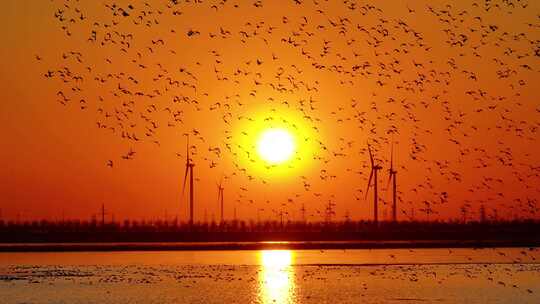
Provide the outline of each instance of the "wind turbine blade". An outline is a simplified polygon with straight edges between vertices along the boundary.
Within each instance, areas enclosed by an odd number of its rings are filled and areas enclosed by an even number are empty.
[[[373,157],[369,143],[368,144],[368,148],[370,159],[370,161],[373,168],[374,166],[374,161]]]
[[[189,144],[189,134],[187,134],[186,152],[186,164],[189,165],[190,161]]]
[[[373,168],[370,173],[370,175],[366,189],[365,199],[366,198],[367,198],[370,185],[371,185],[371,181],[373,176]]]
[[[386,188],[387,186],[387,189],[393,176],[394,171],[393,168],[393,141],[392,139],[391,146],[391,154],[390,163],[390,167],[388,171],[389,171],[389,176],[388,180]]]
[[[390,170],[393,170],[393,143],[392,141],[391,150],[391,155],[390,166]]]
[[[182,197],[183,197],[185,190],[187,180],[188,170],[189,167],[186,164],[186,168],[183,182],[182,193]]]

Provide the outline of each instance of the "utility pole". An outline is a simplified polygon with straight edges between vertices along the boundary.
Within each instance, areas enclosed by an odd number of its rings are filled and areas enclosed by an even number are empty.
[[[333,207],[336,205],[330,200],[329,199],[325,212],[326,210],[325,214],[326,222],[329,223],[332,221],[332,215],[336,214],[335,213],[333,209]]]
[[[101,217],[102,219],[101,224],[103,228],[105,225],[105,217],[106,213],[104,204],[102,204],[101,213]]]
[[[223,190],[220,186],[218,190],[218,195],[220,198],[220,222],[223,223],[224,221],[224,203],[223,194]]]
[[[462,221],[464,225],[467,221],[467,209],[465,205],[464,205],[459,209],[461,209],[462,217]]]
[[[482,204],[480,208],[480,222],[483,223],[486,221],[486,214],[484,205]]]

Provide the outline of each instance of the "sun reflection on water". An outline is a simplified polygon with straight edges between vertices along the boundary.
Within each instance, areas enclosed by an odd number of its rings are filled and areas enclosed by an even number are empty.
[[[295,283],[294,283],[292,263],[293,255],[290,250],[264,250],[260,252],[260,257],[262,268],[259,280],[259,295],[262,303],[294,303],[294,295]]]

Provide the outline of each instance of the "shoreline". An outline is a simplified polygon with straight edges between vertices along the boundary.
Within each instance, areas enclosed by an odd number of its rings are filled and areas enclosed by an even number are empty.
[[[491,248],[514,247],[540,247],[540,241],[536,240],[486,240],[482,241],[476,240],[416,240],[382,241],[366,240],[368,241],[279,241],[257,242],[173,242],[169,243],[163,242],[158,243],[148,242],[91,243],[0,243],[0,253],[7,252],[88,252],[141,251],[184,251],[255,250],[317,250],[340,249],[389,249],[438,248]]]

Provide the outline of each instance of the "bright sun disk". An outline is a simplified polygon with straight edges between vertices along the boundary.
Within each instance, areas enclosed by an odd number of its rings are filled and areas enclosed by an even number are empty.
[[[268,129],[262,133],[257,144],[257,149],[260,157],[269,163],[276,164],[281,163],[291,158],[293,154],[295,149],[294,140],[291,134],[287,131],[283,129]]]

